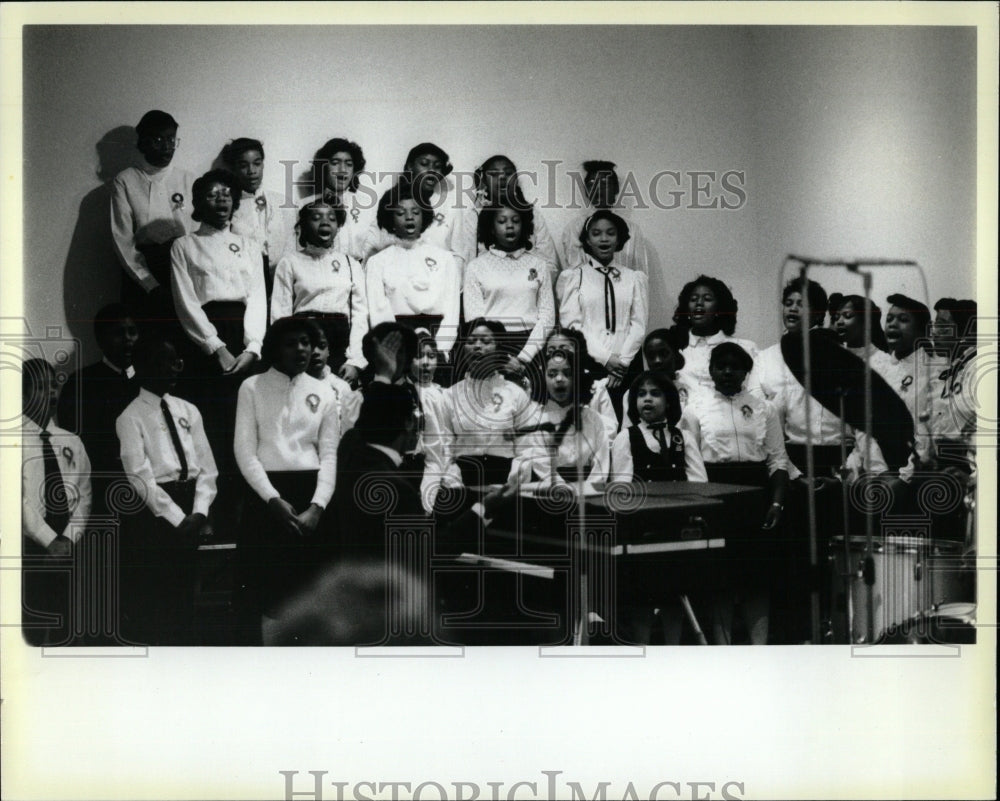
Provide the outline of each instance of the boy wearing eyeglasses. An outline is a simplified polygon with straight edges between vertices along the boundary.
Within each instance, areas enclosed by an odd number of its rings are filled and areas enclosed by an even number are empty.
[[[164,326],[175,317],[170,291],[170,247],[173,240],[192,230],[192,187],[194,176],[172,164],[180,140],[177,136],[178,124],[170,114],[159,110],[152,110],[143,115],[136,127],[140,164],[121,171],[115,178],[112,185],[111,226],[114,245],[125,274],[123,278],[122,299],[141,309],[145,318]]]
[[[146,339],[137,344],[133,359],[141,391],[115,422],[124,470],[142,505],[134,514],[122,513],[121,540],[123,635],[132,642],[148,645],[181,645],[193,643],[195,554],[199,543],[213,536],[207,514],[215,497],[218,472],[199,411],[193,404],[169,394],[184,366],[172,344],[166,340]]]

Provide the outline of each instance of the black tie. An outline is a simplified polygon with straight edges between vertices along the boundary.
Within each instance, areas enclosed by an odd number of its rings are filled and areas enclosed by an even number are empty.
[[[606,330],[615,333],[617,320],[615,291],[611,276],[614,269],[610,266],[604,267],[603,266],[596,269],[604,275],[605,289],[605,318]]]
[[[665,438],[665,432],[666,422],[651,423],[648,425],[660,447],[661,456],[665,459],[667,456],[668,451]]]
[[[39,434],[41,439],[44,465],[44,486],[45,520],[48,526],[58,535],[62,535],[68,524],[70,515],[67,493],[57,458],[51,443],[51,432],[46,429],[42,429]]]
[[[188,477],[188,465],[174,420],[165,399],[161,399],[161,407],[170,435],[175,450],[178,456],[180,464],[180,472],[179,481],[186,481]]]

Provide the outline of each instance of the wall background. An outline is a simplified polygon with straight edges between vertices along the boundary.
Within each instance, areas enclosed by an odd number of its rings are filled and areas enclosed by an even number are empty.
[[[328,27],[37,26],[24,29],[25,312],[32,329],[64,324],[81,340],[84,362],[98,356],[88,321],[101,305],[117,298],[120,275],[108,232],[108,181],[134,157],[134,125],[148,108],[168,109],[180,122],[178,164],[198,174],[208,168],[226,140],[244,134],[262,139],[267,151],[266,188],[283,190],[282,159],[308,160],[325,139],[341,134],[362,144],[371,170],[398,170],[411,144],[430,139],[447,149],[457,170],[471,170],[493,152],[507,153],[522,170],[541,169],[543,160],[559,160],[557,202],[569,200],[568,170],[587,158],[610,158],[645,190],[652,176],[664,170],[745,171],[746,204],[740,209],[638,209],[635,214],[654,252],[649,325],[669,324],[680,286],[701,271],[730,283],[741,305],[737,333],[767,346],[780,334],[776,297],[781,262],[788,252],[827,257],[897,257],[917,260],[927,272],[930,298],[975,296],[976,44],[975,28],[845,27]],[[880,272],[873,295],[879,304],[894,290],[924,298],[916,272]],[[829,270],[815,273],[829,291],[859,289],[857,280]],[[572,212],[552,208],[545,216],[557,237]],[[674,186],[664,179],[661,198]]]

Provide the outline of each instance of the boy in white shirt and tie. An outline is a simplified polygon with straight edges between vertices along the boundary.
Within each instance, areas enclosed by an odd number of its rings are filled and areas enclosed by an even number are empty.
[[[124,470],[144,505],[135,514],[122,516],[122,553],[124,632],[131,641],[149,645],[194,643],[194,568],[198,543],[213,534],[207,517],[216,493],[217,468],[197,407],[169,393],[184,365],[170,341],[141,341],[134,356],[140,392],[119,417],[116,424]]]

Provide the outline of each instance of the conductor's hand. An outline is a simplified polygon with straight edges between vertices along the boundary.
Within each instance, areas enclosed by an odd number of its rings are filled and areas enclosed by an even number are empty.
[[[768,510],[762,528],[764,530],[771,530],[775,528],[780,521],[783,511],[781,506],[771,505]]]
[[[400,366],[400,353],[402,346],[402,332],[394,330],[388,333],[384,339],[376,341],[374,364],[374,370],[376,375],[387,379],[390,383],[396,380]]]
[[[620,357],[614,355],[609,358],[605,364],[605,366],[611,375],[616,376],[620,379],[624,377],[626,371],[628,366]]]
[[[276,497],[269,500],[267,506],[270,513],[282,526],[285,532],[289,534],[301,535],[300,523],[294,508],[290,504],[279,497]]]
[[[481,502],[483,505],[486,517],[492,519],[496,513],[511,501],[517,492],[517,482],[509,480],[506,484],[501,487],[493,489],[482,498]]]
[[[296,517],[299,524],[301,535],[306,536],[313,534],[317,529],[323,510],[322,508],[313,503],[302,513]]]

